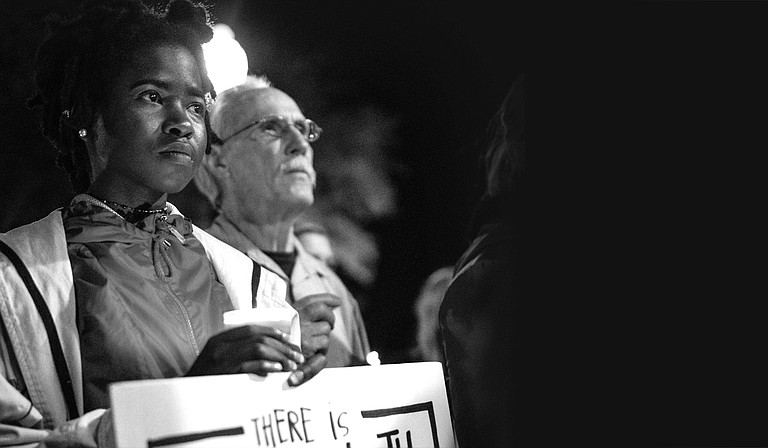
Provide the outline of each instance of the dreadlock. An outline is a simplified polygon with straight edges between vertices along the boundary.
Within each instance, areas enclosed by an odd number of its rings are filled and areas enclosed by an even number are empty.
[[[66,18],[54,14],[47,18],[48,34],[38,50],[35,65],[35,82],[37,90],[27,103],[29,107],[41,109],[41,131],[57,150],[56,164],[67,171],[75,194],[85,192],[90,185],[91,167],[85,142],[78,136],[78,130],[91,128],[98,111],[106,110],[109,100],[106,94],[122,68],[140,50],[160,44],[179,45],[191,51],[199,65],[205,91],[210,93],[210,100],[215,99],[215,92],[206,70],[201,46],[213,37],[210,15],[205,5],[187,0],[172,0],[164,7],[150,7],[138,0],[87,0],[74,16]],[[207,113],[205,121],[208,138],[206,153],[210,152],[212,134]]]

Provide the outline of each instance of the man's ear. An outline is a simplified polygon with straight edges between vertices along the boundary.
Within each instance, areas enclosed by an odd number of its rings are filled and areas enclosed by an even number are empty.
[[[228,177],[229,173],[226,164],[224,160],[222,146],[219,144],[215,143],[211,145],[211,149],[210,154],[207,154],[204,158],[203,163],[211,168],[219,172],[219,177]]]
[[[222,157],[221,146],[214,143],[211,147],[211,153],[204,156],[203,161],[200,167],[196,172],[193,180],[198,189],[217,210],[221,205],[221,197],[222,193],[225,188],[225,179],[229,177],[229,173],[228,168],[224,162]]]

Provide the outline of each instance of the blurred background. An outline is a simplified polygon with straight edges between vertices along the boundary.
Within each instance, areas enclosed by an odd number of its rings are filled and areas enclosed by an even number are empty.
[[[248,73],[266,75],[274,86],[288,93],[325,132],[314,146],[318,182],[316,203],[306,218],[326,227],[336,259],[335,268],[359,302],[371,344],[384,363],[411,360],[416,337],[415,301],[424,282],[436,269],[453,264],[469,244],[469,219],[482,191],[482,178],[477,159],[488,122],[516,77],[524,72],[526,37],[523,27],[527,20],[523,8],[473,2],[443,1],[409,2],[381,2],[223,0],[208,2],[215,22],[228,25],[248,57]],[[33,88],[31,67],[35,50],[44,35],[43,17],[49,12],[68,9],[79,2],[30,0],[16,4],[0,16],[0,80],[4,87],[0,103],[0,233],[33,221],[68,203],[73,195],[64,171],[54,166],[54,150],[40,135],[34,113],[24,105]],[[184,213],[195,215],[196,193],[191,185],[174,202]]]

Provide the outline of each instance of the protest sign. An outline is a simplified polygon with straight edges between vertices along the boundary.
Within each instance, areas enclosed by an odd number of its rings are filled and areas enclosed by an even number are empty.
[[[135,381],[112,384],[110,391],[118,448],[200,447],[325,447],[354,448],[397,447],[455,447],[441,363],[435,362],[412,363],[338,368],[326,368],[308,382],[298,387],[288,387],[288,372],[269,374],[266,378],[245,374]]]

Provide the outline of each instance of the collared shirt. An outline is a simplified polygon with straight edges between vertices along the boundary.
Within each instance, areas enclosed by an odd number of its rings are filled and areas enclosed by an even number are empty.
[[[289,236],[297,252],[296,263],[290,277],[269,257],[223,215],[219,214],[212,224],[206,231],[210,234],[241,251],[259,264],[276,272],[289,283],[289,302],[293,303],[313,294],[328,293],[341,297],[342,305],[334,309],[335,321],[331,334],[327,356],[327,367],[341,367],[365,364],[366,356],[370,351],[367,335],[361,313],[357,302],[335,273],[325,264],[308,253],[294,235]]]

